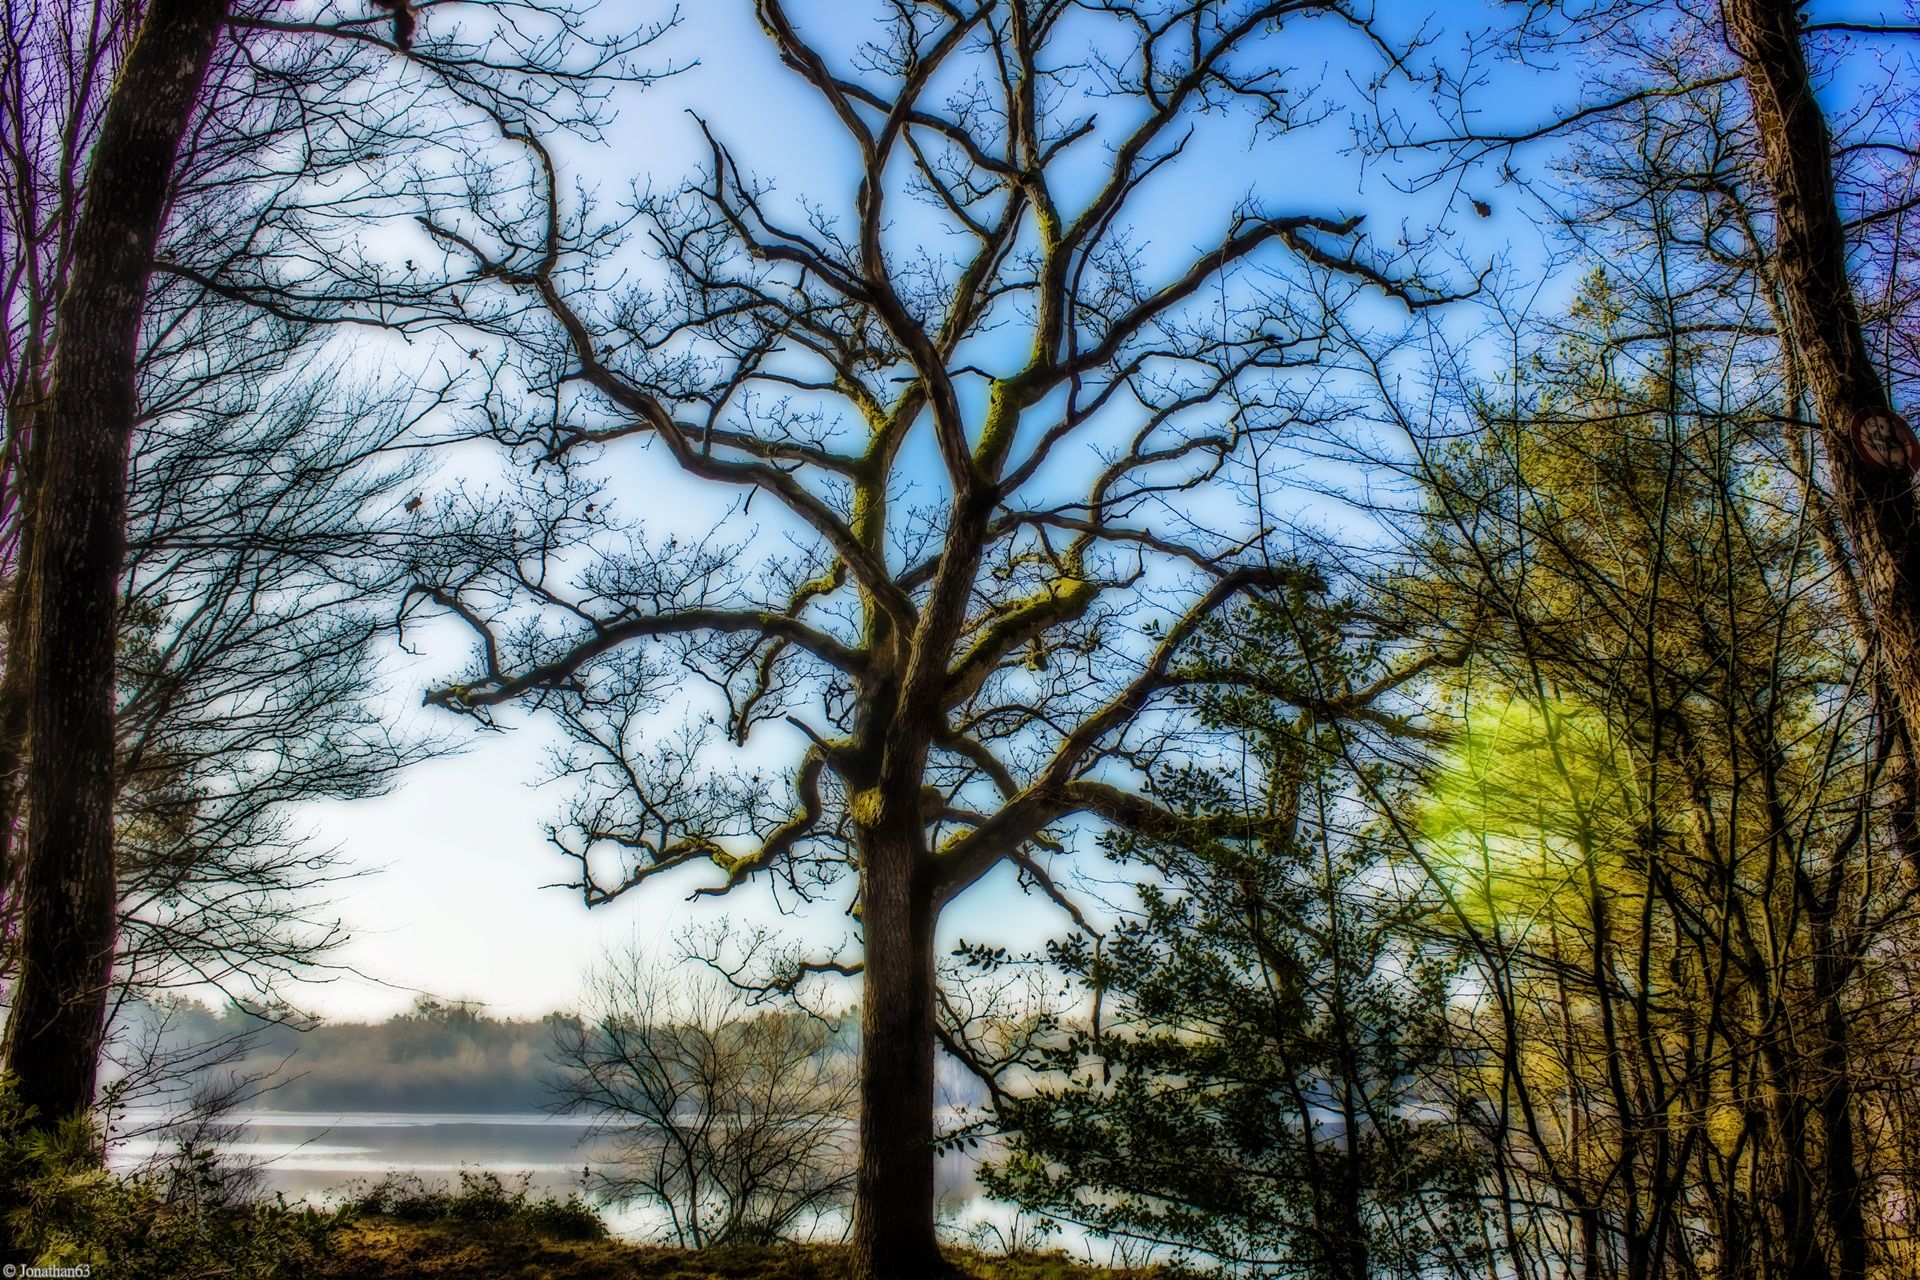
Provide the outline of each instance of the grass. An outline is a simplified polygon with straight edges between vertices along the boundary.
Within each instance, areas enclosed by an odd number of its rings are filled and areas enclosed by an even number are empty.
[[[716,1248],[699,1252],[612,1240],[593,1208],[577,1197],[535,1199],[523,1179],[510,1182],[490,1173],[462,1173],[457,1187],[432,1184],[411,1176],[390,1177],[355,1191],[337,1218],[323,1259],[306,1273],[315,1280],[435,1280],[484,1276],[517,1280],[842,1280],[848,1269],[847,1249],[839,1245],[787,1243]],[[1058,1253],[1030,1252],[998,1254],[955,1248],[947,1256],[969,1280],[1179,1280],[1169,1270],[1125,1271],[1090,1267]]]
[[[317,1280],[425,1280],[481,1276],[508,1280],[843,1280],[847,1269],[846,1249],[839,1245],[791,1244],[721,1248],[697,1252],[607,1240],[556,1239],[512,1221],[458,1222],[448,1220],[414,1222],[368,1216],[344,1225],[328,1258],[310,1273]],[[948,1257],[972,1280],[1176,1280],[1168,1271],[1119,1271],[1090,1267],[1058,1254],[999,1256],[952,1249]]]

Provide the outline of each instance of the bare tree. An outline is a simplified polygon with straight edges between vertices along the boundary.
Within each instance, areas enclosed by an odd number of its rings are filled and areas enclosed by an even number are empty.
[[[136,444],[122,589],[117,731],[118,984],[146,999],[167,988],[217,989],[242,1004],[267,1007],[289,998],[288,984],[324,964],[342,929],[330,916],[333,881],[350,873],[330,848],[287,820],[290,803],[376,795],[437,742],[398,724],[382,705],[384,640],[392,639],[392,602],[407,576],[412,543],[433,535],[418,501],[426,461],[411,430],[426,398],[376,384],[357,388],[341,368],[323,365],[265,390],[242,376],[206,404],[144,425]]]
[[[653,958],[635,949],[606,957],[591,977],[579,1017],[555,1023],[556,1104],[563,1112],[593,1117],[595,1134],[611,1137],[615,1160],[600,1171],[601,1185],[614,1203],[642,1203],[665,1212],[668,1235],[685,1248],[771,1239],[844,1208],[853,1183],[856,1077],[851,1042],[827,1022],[799,1011],[749,1003],[746,994],[708,969],[664,975]]]
[[[0,393],[4,394],[4,453],[0,455],[0,562],[9,585],[17,581],[22,559],[31,417],[48,392],[56,306],[70,268],[73,232],[80,208],[78,177],[84,167],[84,142],[96,135],[108,84],[136,27],[138,12],[126,6],[81,10],[66,4],[8,6],[0,27],[5,53],[0,138],[4,138],[4,163],[0,163],[0,254],[5,260],[4,285],[0,285],[0,313],[5,316],[6,340],[0,356]],[[26,739],[25,665],[8,661],[0,705],[0,882],[7,886],[7,934],[12,935],[15,820]],[[8,590],[6,623],[10,649],[24,630],[27,592]]]
[[[1893,411],[1885,375],[1870,352],[1848,263],[1848,236],[1836,192],[1836,169],[1828,123],[1816,95],[1803,40],[1800,6],[1785,0],[1726,0],[1722,13],[1728,40],[1737,55],[1753,113],[1760,173],[1774,212],[1771,263],[1790,323],[1791,352],[1800,366],[1819,428],[1837,512],[1850,542],[1898,703],[1890,710],[1903,724],[1908,769],[1920,738],[1920,504],[1911,474],[1920,467],[1920,444],[1906,457],[1911,432],[1895,442],[1903,454],[1889,461],[1867,438]],[[1908,802],[1920,798],[1910,785]]]
[[[1295,412],[1281,370],[1314,362],[1326,304],[1374,286],[1412,305],[1429,300],[1362,240],[1358,213],[1275,208],[1256,198],[1188,216],[1209,238],[1195,253],[1143,252],[1142,208],[1164,189],[1209,115],[1279,143],[1325,119],[1325,103],[1262,52],[1301,23],[1324,22],[1394,75],[1400,53],[1363,4],[1019,2],[888,7],[872,38],[846,54],[808,36],[780,0],[755,9],[778,57],[842,131],[859,167],[852,209],[778,202],[711,133],[708,167],[677,194],[639,193],[634,224],[666,268],[657,290],[594,284],[593,251],[619,238],[560,205],[553,157],[532,128],[506,127],[551,185],[544,208],[494,216],[444,203],[428,217],[434,236],[479,279],[527,305],[523,370],[493,398],[495,433],[537,467],[524,511],[475,513],[473,554],[422,583],[420,598],[453,611],[477,632],[480,666],[429,700],[478,715],[517,699],[554,713],[571,739],[579,803],[553,831],[591,905],[693,863],[719,868],[718,893],[766,875],[812,897],[851,871],[863,958],[827,967],[863,973],[861,1154],[853,1236],[859,1277],[933,1274],[935,925],[944,906],[1000,866],[1057,895],[1046,861],[1082,819],[1154,832],[1169,820],[1141,784],[1179,651],[1207,616],[1280,576],[1247,548],[1261,533],[1199,512],[1199,493]],[[724,539],[633,545],[589,480],[587,459],[626,440],[650,442],[692,481],[775,501],[800,551],[770,563]],[[789,801],[771,797],[765,779],[716,769],[706,746],[649,728],[677,687],[673,658],[717,688],[730,736],[793,751]]]
[[[350,351],[342,326],[400,332],[438,322],[446,300],[427,311],[400,264],[354,247],[381,218],[401,218],[402,193],[451,169],[477,176],[484,104],[506,101],[555,128],[592,128],[604,95],[655,28],[578,40],[581,10],[500,0],[462,31],[423,21],[405,51],[386,41],[393,15],[342,3],[235,5],[164,188],[167,202],[136,327],[130,487],[120,585],[114,718],[116,981],[122,993],[210,983],[235,998],[269,1006],[341,936],[321,893],[340,872],[332,854],[286,826],[288,802],[372,794],[427,748],[376,712],[378,640],[393,624],[383,593],[404,580],[412,550],[431,532],[418,427],[457,376],[442,370],[373,385],[347,375],[347,366],[381,349],[379,336]],[[147,6],[118,0],[41,0],[7,9],[0,95],[0,279],[4,279],[5,468],[0,477],[0,562],[9,588],[8,651],[0,713],[0,973],[16,972],[19,897],[4,847],[25,825],[15,783],[29,754],[21,547],[41,477],[45,411],[59,347],[53,308],[77,267],[76,224],[106,152],[102,119]],[[367,168],[372,155],[410,161]]]

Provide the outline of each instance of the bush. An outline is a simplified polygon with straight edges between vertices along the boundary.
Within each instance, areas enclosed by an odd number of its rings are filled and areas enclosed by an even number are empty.
[[[514,1185],[493,1172],[461,1172],[457,1191],[443,1184],[430,1184],[415,1175],[391,1175],[363,1189],[346,1202],[348,1214],[379,1217],[410,1223],[496,1224],[518,1228],[553,1240],[587,1241],[605,1238],[608,1230],[595,1209],[576,1193],[562,1200],[549,1196],[533,1199],[523,1175]]]
[[[580,1242],[602,1239],[608,1235],[607,1227],[596,1210],[578,1195],[571,1195],[564,1201],[548,1198],[527,1205],[523,1211],[523,1217],[530,1230],[554,1240]]]
[[[101,1167],[101,1135],[85,1121],[70,1122],[50,1131],[21,1129],[24,1117],[10,1096],[0,1091],[0,1184],[12,1191],[7,1225],[17,1259],[39,1267],[89,1266],[127,1280],[204,1275],[244,1276],[252,1280],[293,1280],[334,1250],[338,1216],[277,1200],[245,1200],[206,1194],[221,1179],[216,1159],[205,1149],[183,1149],[173,1164],[123,1177]]]
[[[444,1220],[451,1195],[443,1188],[430,1187],[415,1175],[388,1175],[350,1197],[344,1207],[351,1215],[384,1217],[407,1222]]]

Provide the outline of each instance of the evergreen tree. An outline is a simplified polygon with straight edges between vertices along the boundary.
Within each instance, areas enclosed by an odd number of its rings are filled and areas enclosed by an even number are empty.
[[[1036,1056],[1038,1086],[1000,1101],[1011,1152],[982,1175],[991,1193],[1110,1234],[1149,1240],[1271,1274],[1357,1279],[1448,1274],[1479,1258],[1474,1159],[1440,1101],[1433,1074],[1449,1061],[1448,995],[1459,965],[1424,925],[1432,904],[1392,856],[1364,801],[1385,779],[1358,779],[1348,759],[1363,718],[1388,718],[1356,696],[1381,654],[1342,637],[1363,632],[1350,607],[1298,586],[1278,599],[1249,606],[1210,628],[1186,661],[1199,720],[1218,736],[1218,758],[1164,768],[1154,781],[1158,800],[1190,821],[1169,839],[1109,838],[1108,855],[1138,877],[1138,910],[1097,941],[1079,935],[1053,947],[1050,958],[1095,997],[1096,1019],[1048,1042]]]

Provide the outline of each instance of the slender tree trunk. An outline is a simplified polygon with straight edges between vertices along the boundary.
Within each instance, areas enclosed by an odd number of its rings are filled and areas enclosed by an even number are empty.
[[[860,1080],[859,1164],[855,1187],[853,1250],[855,1280],[910,1280],[947,1275],[934,1234],[934,901],[915,831],[874,833],[864,847],[862,913],[865,953]]]
[[[17,645],[7,655],[7,671],[0,678],[0,975],[11,971],[18,916],[16,846],[20,836],[21,802],[27,743],[26,729],[25,664]],[[13,608],[9,600],[9,636],[23,636],[25,607]],[[16,593],[23,594],[23,583],[15,582]]]
[[[1808,1122],[1809,1109],[1795,1083],[1786,1083],[1781,1087],[1789,1094],[1776,1105],[1780,1146],[1777,1151],[1779,1187],[1776,1194],[1781,1230],[1781,1244],[1785,1250],[1783,1280],[1834,1280],[1818,1227],[1814,1173],[1818,1161],[1811,1148]]]
[[[1827,453],[1839,517],[1855,550],[1866,597],[1871,607],[1909,743],[1920,743],[1920,512],[1911,478],[1904,469],[1883,470],[1859,457],[1849,436],[1855,415],[1889,410],[1888,394],[1872,364],[1847,271],[1844,230],[1835,195],[1831,144],[1824,116],[1814,96],[1801,39],[1797,0],[1722,0],[1728,40],[1741,59],[1760,143],[1761,167],[1775,207],[1775,268]]]
[[[1866,1193],[1857,1163],[1855,1105],[1850,1086],[1844,1040],[1835,1041],[1831,1016],[1827,1044],[1822,1053],[1827,1074],[1821,1097],[1826,1213],[1835,1248],[1838,1280],[1864,1280],[1868,1274],[1869,1244],[1865,1207]]]
[[[21,402],[9,407],[9,433],[16,439],[24,438],[27,446],[14,463],[15,518],[20,525],[8,574],[8,589],[4,602],[6,637],[5,672],[0,677],[0,975],[11,975],[17,958],[19,915],[19,845],[22,834],[24,777],[27,748],[27,668],[24,651],[29,615],[26,569],[32,550],[33,478],[42,464],[45,437],[32,426],[38,409],[39,366],[43,356],[36,341],[25,363],[34,372],[22,378],[26,388]]]
[[[37,1125],[51,1125],[83,1113],[92,1102],[115,944],[114,725],[118,584],[123,554],[128,458],[135,417],[137,347],[155,246],[163,227],[175,156],[196,104],[227,9],[227,0],[153,0],[105,110],[75,236],[70,282],[59,304],[50,398],[35,427],[45,434],[44,468],[36,478],[24,646],[29,752],[23,793],[29,820],[21,876],[22,954],[5,1041],[5,1064]]]
[[[1577,1210],[1580,1227],[1580,1243],[1583,1266],[1582,1270],[1585,1280],[1601,1280],[1607,1270],[1602,1249],[1603,1234],[1600,1209],[1596,1205],[1583,1204]]]
[[[1869,1247],[1866,1217],[1866,1189],[1858,1165],[1858,1148],[1855,1140],[1856,1108],[1851,1088],[1849,1043],[1852,1031],[1842,997],[1840,942],[1834,936],[1832,903],[1838,894],[1831,889],[1814,913],[1815,987],[1825,1017],[1819,1052],[1818,1104],[1821,1117],[1825,1215],[1836,1253],[1836,1280],[1867,1280]]]

